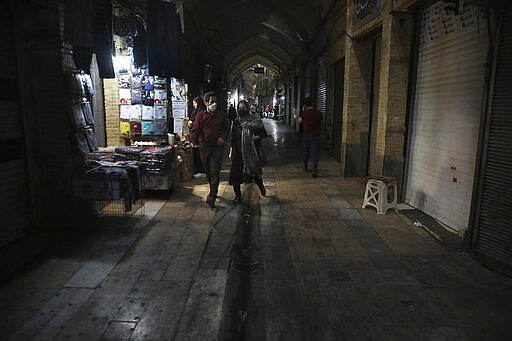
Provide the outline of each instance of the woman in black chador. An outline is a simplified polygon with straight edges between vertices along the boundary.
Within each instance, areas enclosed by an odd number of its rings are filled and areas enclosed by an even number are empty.
[[[233,186],[235,197],[232,204],[237,204],[241,202],[241,183],[256,183],[262,196],[266,196],[266,191],[261,177],[262,173],[262,168],[265,163],[265,159],[261,145],[261,139],[268,135],[260,118],[250,115],[248,101],[242,100],[238,103],[237,112],[238,116],[233,122],[231,129],[231,146],[230,150],[231,166],[229,180],[229,184]]]
[[[193,157],[193,176],[197,178],[198,177],[204,177],[206,176],[203,165],[202,163],[198,146],[192,147]],[[203,111],[206,110],[204,102],[201,97],[195,97],[193,100],[193,107],[188,124],[190,129],[192,128],[193,122],[198,114]]]

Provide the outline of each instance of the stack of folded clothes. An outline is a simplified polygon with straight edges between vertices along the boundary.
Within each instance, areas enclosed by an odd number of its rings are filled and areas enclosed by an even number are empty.
[[[176,159],[174,147],[169,146],[156,146],[145,149],[141,154],[141,162],[144,166],[147,172],[156,173],[164,173],[168,172],[170,168],[174,167],[175,157]]]
[[[118,154],[123,155],[125,156],[127,160],[135,160],[137,161],[141,159],[141,153],[146,149],[142,147],[120,146],[122,147],[116,147],[114,150],[114,154]],[[121,159],[123,158],[118,158]]]
[[[86,163],[103,162],[112,162],[119,161],[115,159],[115,155],[120,155],[122,154],[115,154],[114,151],[115,147],[99,147],[97,151],[91,152],[86,155],[85,159]],[[122,161],[126,160],[126,159],[125,155],[122,155],[123,157]]]
[[[78,171],[73,174],[73,192],[76,197],[88,198],[98,200],[124,200],[125,208],[127,212],[132,210],[132,203],[136,202],[141,196],[141,170],[137,164],[128,162],[123,164],[104,161],[89,161],[87,169]]]

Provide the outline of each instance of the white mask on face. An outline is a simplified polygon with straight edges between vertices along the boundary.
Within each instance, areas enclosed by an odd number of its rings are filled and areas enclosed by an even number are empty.
[[[214,103],[208,106],[208,110],[211,112],[215,112],[217,108],[217,103]]]

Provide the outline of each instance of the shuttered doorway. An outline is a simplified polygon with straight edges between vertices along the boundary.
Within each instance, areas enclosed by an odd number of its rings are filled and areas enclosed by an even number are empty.
[[[3,85],[0,97],[0,115],[1,119],[0,130],[0,187],[2,191],[0,198],[0,248],[24,235],[26,230],[30,227],[30,199],[28,187],[23,122],[19,101],[16,59],[12,16],[9,1],[0,3],[0,18],[3,24],[0,29],[0,33],[3,38],[3,47],[0,51],[0,80]]]
[[[325,115],[327,103],[327,57],[328,56],[324,55],[319,58],[318,63],[318,67],[317,90],[317,99],[316,103],[317,109]]]
[[[339,162],[341,161],[342,130],[343,118],[343,104],[344,82],[344,72],[345,62],[344,58],[335,63],[335,82],[334,100],[333,109],[333,130],[332,134],[333,138],[332,153],[334,158]]]
[[[490,108],[487,122],[484,147],[482,173],[480,177],[481,182],[479,187],[480,199],[477,204],[477,212],[475,228],[476,233],[472,243],[476,255],[479,260],[496,269],[512,275],[512,209],[510,205],[512,201],[512,155],[511,151],[512,141],[512,58],[512,12],[510,8],[504,12],[500,30],[499,43],[495,65],[493,90],[490,99]]]
[[[468,226],[477,149],[477,145],[484,88],[485,66],[488,48],[488,40],[486,12],[475,6],[464,6],[463,12],[459,14],[445,9],[444,1],[439,1],[423,11],[421,18],[415,91],[411,115],[408,157],[404,198],[406,202],[448,226],[457,232],[463,232]]]

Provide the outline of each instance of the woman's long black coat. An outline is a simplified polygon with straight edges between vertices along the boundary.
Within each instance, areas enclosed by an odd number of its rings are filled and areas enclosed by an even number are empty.
[[[229,178],[229,185],[238,185],[251,178],[261,176],[262,172],[262,167],[266,161],[261,156],[263,155],[261,147],[261,139],[267,136],[267,133],[261,120],[256,118],[250,118],[242,124],[248,129],[246,133],[247,134],[245,139],[242,138],[243,129],[241,121],[238,119],[234,120],[231,129],[231,166]],[[247,149],[247,143],[252,143],[257,153],[252,153],[248,152],[242,153],[242,144],[244,140]],[[260,139],[257,141],[250,140],[250,135],[259,135]],[[245,157],[245,164],[244,161],[244,155]]]

